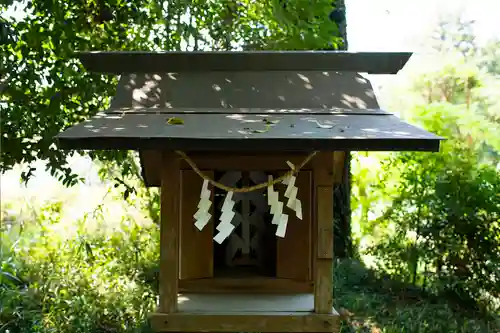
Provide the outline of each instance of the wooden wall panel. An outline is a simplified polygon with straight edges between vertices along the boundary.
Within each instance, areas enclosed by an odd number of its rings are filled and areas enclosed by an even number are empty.
[[[187,279],[213,278],[213,217],[214,213],[213,200],[213,191],[212,194],[212,204],[210,211],[212,218],[208,224],[200,232],[194,225],[194,220],[193,215],[196,213],[203,181],[203,179],[191,170],[181,170],[181,194],[180,235],[180,263],[179,278],[184,280]],[[204,171],[202,172],[211,178],[214,176],[213,172]]]
[[[296,217],[295,212],[286,207],[284,208],[284,212],[289,215],[287,229],[285,238],[278,238],[277,251],[277,277],[306,281],[311,280],[311,234],[312,216],[311,212],[312,186],[312,175],[311,171],[300,171],[295,182],[298,189],[298,198],[302,201],[303,219],[301,220]],[[284,199],[285,186],[276,186],[280,193],[280,201],[286,200]],[[283,171],[280,174],[287,172]]]

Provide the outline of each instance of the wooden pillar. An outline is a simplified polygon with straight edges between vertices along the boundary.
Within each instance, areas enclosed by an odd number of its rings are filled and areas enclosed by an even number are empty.
[[[161,207],[160,238],[160,261],[159,284],[159,311],[162,313],[172,313],[177,311],[178,278],[179,276],[179,235],[180,213],[180,160],[179,156],[171,152],[164,152],[162,158],[161,187],[161,197],[160,201]]]
[[[314,172],[314,188],[316,208],[314,228],[315,232],[314,267],[314,312],[320,314],[330,314],[333,310],[333,251],[334,231],[333,208],[334,159],[331,153],[318,153],[315,157],[313,162]]]

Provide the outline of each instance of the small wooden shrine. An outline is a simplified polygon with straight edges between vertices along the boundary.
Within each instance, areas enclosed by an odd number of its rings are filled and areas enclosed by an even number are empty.
[[[397,73],[411,57],[410,53],[358,53],[323,51],[315,52],[94,52],[78,54],[88,70],[122,75],[110,109],[57,135],[60,147],[67,149],[131,149],[140,151],[144,180],[147,186],[161,186],[161,225],[159,295],[159,308],[150,318],[155,331],[192,332],[339,332],[339,316],[333,307],[333,185],[342,181],[346,155],[348,151],[439,151],[440,138],[404,122],[393,115],[380,109],[370,82],[358,72],[388,74]]]

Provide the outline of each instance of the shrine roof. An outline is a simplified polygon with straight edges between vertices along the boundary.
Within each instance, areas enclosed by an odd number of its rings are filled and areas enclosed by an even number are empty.
[[[365,151],[402,151],[406,150],[425,151],[438,151],[440,138],[433,134],[404,122],[395,116],[384,112],[349,111],[333,110],[330,114],[324,110],[282,110],[262,109],[244,113],[229,109],[213,110],[206,112],[183,109],[172,109],[153,112],[114,113],[102,113],[87,121],[71,128],[59,136],[60,143],[67,149],[117,149],[146,150],[157,149],[211,151],[237,150],[254,151],[306,151],[319,150],[332,151],[336,150]],[[172,118],[182,120],[183,124],[171,125],[166,122]]]
[[[360,52],[338,51],[214,51],[206,52],[202,51],[178,52],[109,51],[92,51],[88,52],[79,52],[78,56],[83,64],[89,71],[118,74],[131,73],[174,72],[241,71],[341,71],[364,72],[374,74],[394,74],[404,67],[411,56],[412,52]]]
[[[410,53],[361,53],[324,51],[298,52],[89,52],[79,54],[81,61],[89,70],[122,74],[110,108],[58,135],[59,146],[64,149],[118,149],[151,150],[157,149],[211,151],[310,151],[314,150],[393,151],[438,151],[441,138],[401,120],[397,117],[380,109],[375,93],[368,79],[357,72],[394,73],[401,69],[411,55]]]

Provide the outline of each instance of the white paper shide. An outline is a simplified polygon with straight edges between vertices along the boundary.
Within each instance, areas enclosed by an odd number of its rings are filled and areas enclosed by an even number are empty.
[[[197,205],[198,210],[194,215],[195,225],[197,229],[201,231],[207,225],[210,220],[212,216],[209,212],[211,205],[210,196],[211,198],[211,192],[208,188],[209,180],[204,180],[200,196],[200,200],[198,206]]]
[[[233,195],[233,191],[229,191],[226,196],[223,205],[221,209],[221,215],[219,221],[220,221],[216,228],[218,232],[216,236],[213,238],[217,243],[221,244],[231,233],[236,227],[231,223],[236,213],[233,210],[235,203],[232,199]]]
[[[297,198],[298,193],[298,189],[295,185],[296,177],[292,175],[286,178],[282,183],[288,186],[287,187],[285,192],[285,196],[288,200],[286,206],[295,212],[297,218],[301,220],[303,219],[302,206],[300,199]],[[288,164],[292,170],[295,170],[295,166],[289,161],[287,161],[287,165]]]
[[[272,218],[271,223],[277,226],[275,236],[285,238],[289,216],[283,212],[285,202],[279,201],[279,192],[274,190],[273,180],[273,176],[269,174],[268,179],[269,183],[267,187],[267,200]],[[233,191],[229,191],[226,195],[221,210],[221,214],[219,219],[219,223],[216,228],[217,233],[213,239],[220,244],[226,240],[236,228],[232,222],[236,214],[234,210],[235,202],[233,199]],[[291,162],[287,161],[287,163],[293,171],[290,175],[283,179],[282,184],[286,185],[286,189],[284,195],[287,207],[294,212],[297,218],[303,220],[302,204],[298,196],[298,187],[295,185],[296,181],[296,176],[295,167]],[[209,180],[204,180],[202,187],[197,211],[194,215],[195,223],[196,228],[201,231],[209,222],[212,216],[209,212],[212,204],[211,199],[211,192],[208,188]]]
[[[269,179],[269,184],[267,189],[268,203],[269,207],[270,205],[270,212],[273,218],[271,223],[274,225],[279,225],[282,218],[283,212],[283,203],[279,201],[279,194],[276,190],[275,192],[272,182],[273,178],[270,174]],[[285,234],[282,231],[281,234]],[[286,227],[285,230],[286,232]],[[279,236],[282,237],[284,236]]]

